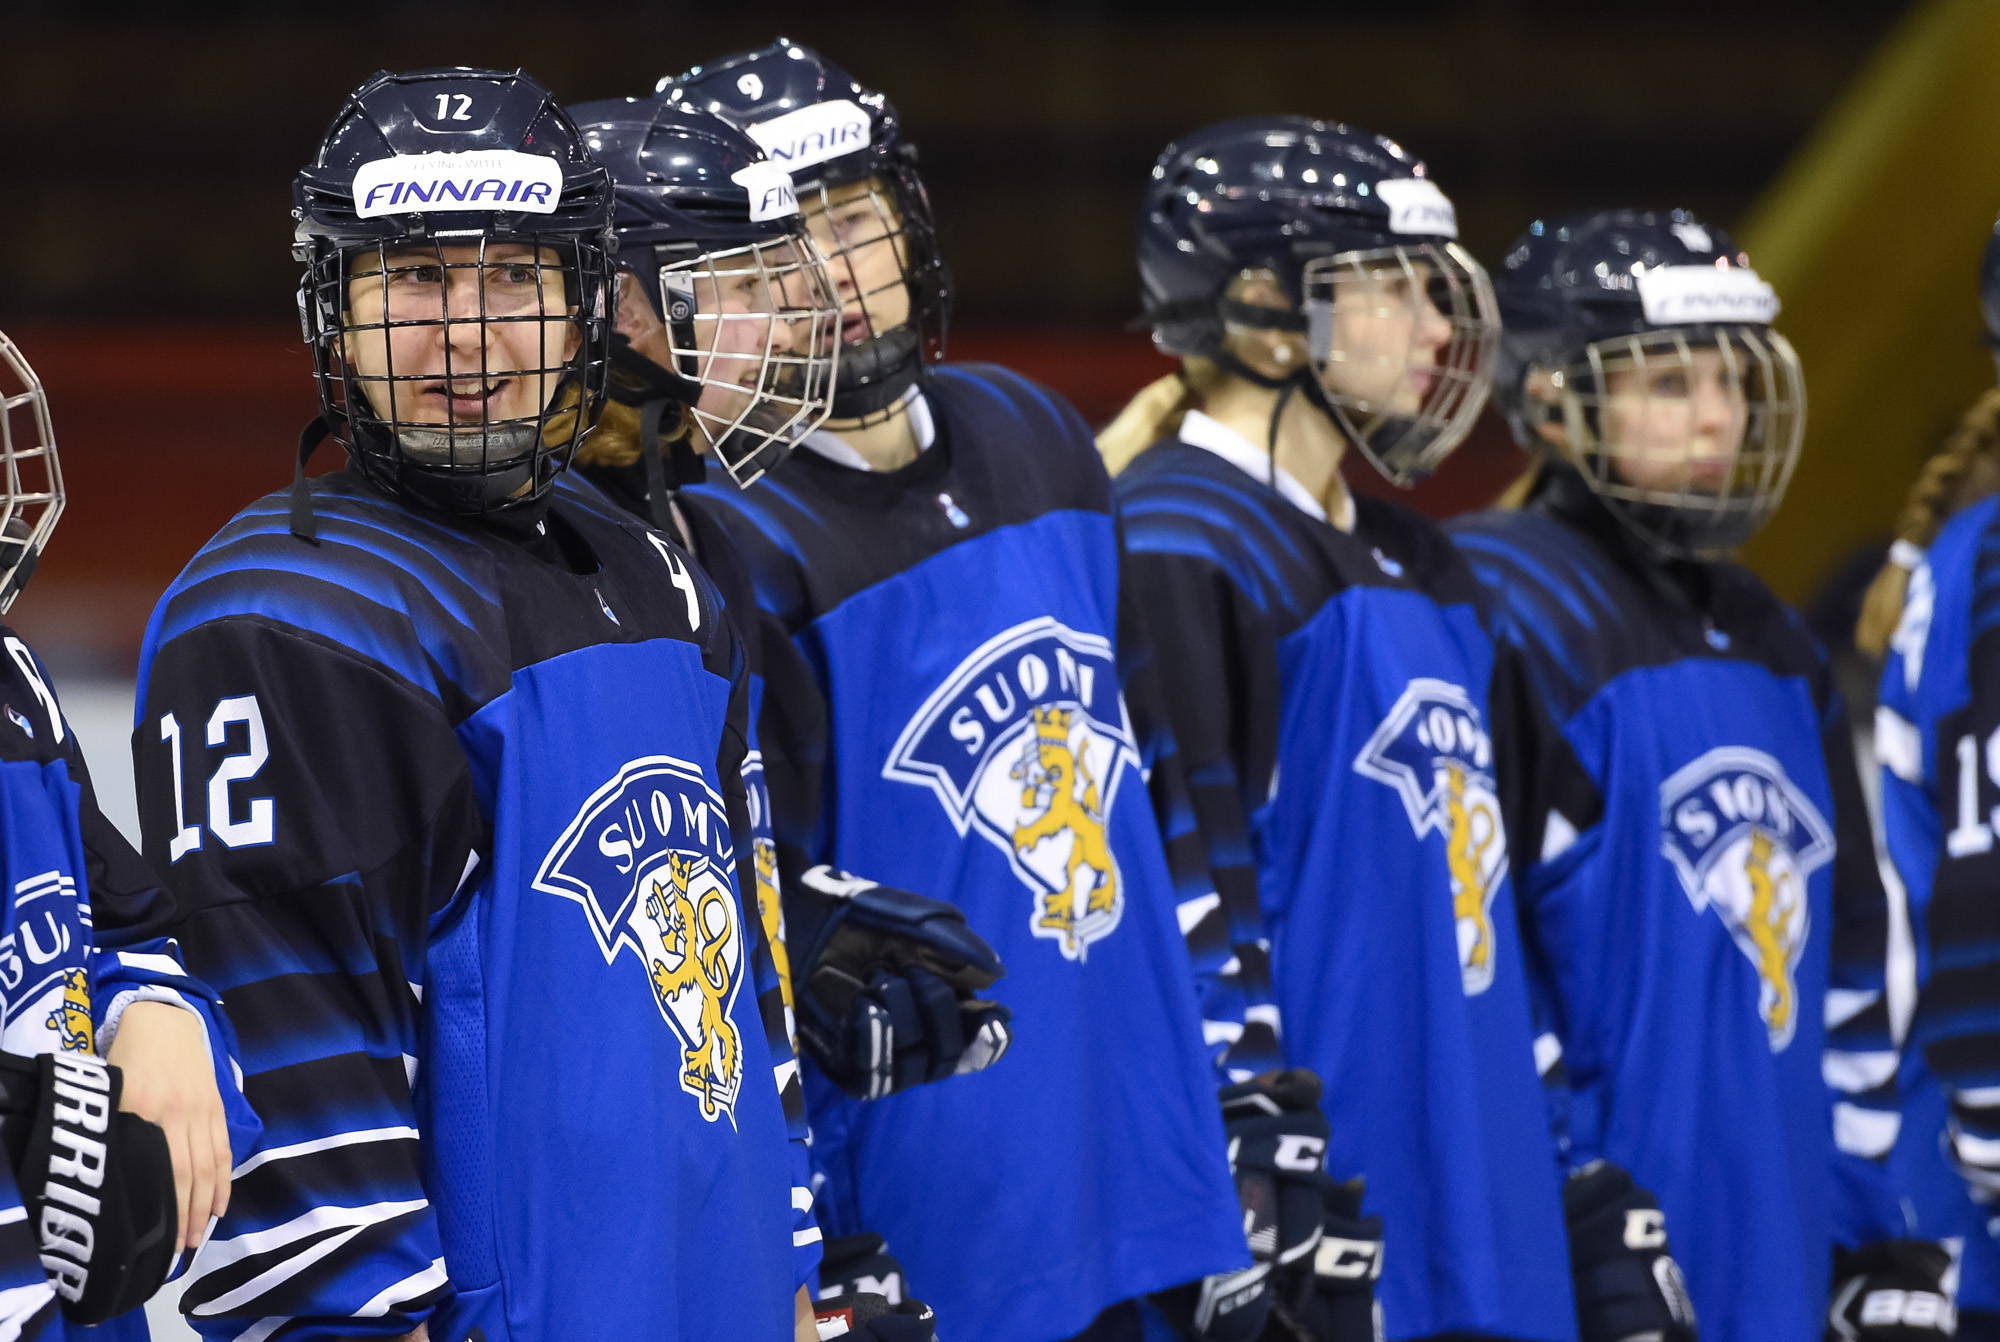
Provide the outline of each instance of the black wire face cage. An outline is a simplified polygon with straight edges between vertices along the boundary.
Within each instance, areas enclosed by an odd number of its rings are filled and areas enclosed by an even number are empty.
[[[1798,357],[1784,337],[1764,326],[1745,325],[1661,329],[1589,343],[1563,367],[1545,371],[1547,390],[1558,395],[1569,458],[1610,511],[1658,551],[1679,558],[1722,553],[1747,541],[1778,509],[1798,459],[1805,429],[1805,391]],[[1530,371],[1530,396],[1537,373]]]
[[[1303,308],[1308,322],[1310,359],[1326,401],[1342,430],[1383,476],[1403,488],[1432,473],[1469,433],[1489,397],[1495,370],[1501,328],[1491,282],[1484,268],[1455,242],[1431,242],[1346,252],[1309,261],[1302,275]]]
[[[54,528],[64,506],[65,495],[46,396],[37,377],[13,342],[0,332],[0,466],[4,466],[4,496],[0,496],[0,613],[4,613],[12,604]]]
[[[892,417],[925,368],[943,358],[949,301],[948,286],[928,198],[912,164],[900,160],[888,171],[864,178],[801,183],[797,189],[801,212],[826,260],[841,306],[839,333],[843,347],[832,406],[833,418],[860,428]]]
[[[794,237],[714,251],[659,268],[659,304],[676,370],[700,389],[689,411],[708,448],[740,488],[750,486],[829,416],[840,352],[841,308],[825,258],[804,232]]]
[[[356,470],[384,491],[448,513],[481,515],[529,503],[547,492],[594,421],[602,401],[608,362],[610,262],[598,240],[558,234],[495,238],[478,229],[460,235],[441,230],[429,237],[320,251],[303,279],[301,301],[323,413]]]

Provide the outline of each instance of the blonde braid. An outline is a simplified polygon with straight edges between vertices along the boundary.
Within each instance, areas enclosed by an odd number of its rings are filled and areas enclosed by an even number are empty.
[[[1219,366],[1209,359],[1191,357],[1184,359],[1179,369],[1143,387],[1108,426],[1098,434],[1097,445],[1110,474],[1117,475],[1145,450],[1176,431],[1188,411],[1199,407],[1207,393],[1225,377]]]
[[[1932,543],[1950,514],[1973,500],[1967,496],[1981,465],[2000,443],[2000,387],[1987,390],[1965,414],[1956,428],[1924,466],[1895,522],[1897,545],[1867,591],[1855,632],[1856,647],[1874,658],[1884,656],[1901,616],[1913,561],[1911,547],[1918,552]]]

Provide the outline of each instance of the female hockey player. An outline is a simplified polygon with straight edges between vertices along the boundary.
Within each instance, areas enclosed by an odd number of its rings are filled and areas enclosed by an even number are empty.
[[[322,418],[305,436],[294,490],[249,506],[195,558],[158,605],[143,652],[138,781],[147,849],[181,899],[180,942],[226,992],[246,1035],[245,1086],[266,1134],[183,1299],[196,1326],[213,1336],[505,1338],[812,1338],[805,1291],[820,1253],[801,1150],[790,1143],[780,1086],[793,1070],[761,922],[742,903],[755,887],[743,776],[749,735],[742,652],[711,584],[681,548],[608,504],[552,490],[601,400],[610,322],[610,184],[548,92],[522,73],[456,69],[373,77],[352,95],[295,186],[305,334],[315,354]],[[308,481],[303,456],[329,430],[347,452],[348,470]]]
[[[797,648],[827,704],[826,754],[817,806],[796,836],[807,857],[954,902],[1008,965],[995,993],[1021,1026],[1006,1060],[985,1072],[859,1105],[816,1066],[807,1069],[815,1158],[829,1177],[819,1205],[829,1231],[882,1233],[952,1332],[1055,1342],[1132,1296],[1249,1265],[1175,924],[1176,885],[1146,793],[1145,765],[1159,784],[1177,775],[1125,702],[1137,646],[1120,601],[1118,550],[1108,485],[1074,410],[1004,369],[937,366],[947,287],[926,197],[893,105],[806,49],[782,41],[663,82],[664,96],[731,119],[791,173],[842,300],[842,349],[830,423],[748,493],[709,484],[691,492],[722,522],[749,565],[761,610]],[[1200,897],[1199,856],[1183,844],[1184,898]]]
[[[1869,593],[1856,638],[1863,652],[1887,658],[1875,721],[1886,851],[1907,893],[1920,997],[1897,1078],[1902,1117],[1891,1162],[1897,1188],[1908,1200],[1915,1234],[1959,1245],[1955,1301],[1957,1337],[1975,1342],[2000,1339],[2000,1244],[1991,1206],[2000,1182],[2000,1120],[1992,1086],[2000,1076],[1992,1033],[1994,885],[1991,833],[1997,774],[1992,730],[2000,723],[2000,678],[1986,624],[1996,577],[1989,551],[2000,511],[2000,389],[1986,391],[1915,482],[1896,525],[1896,545]],[[2000,230],[1986,248],[1981,285],[1988,339],[2000,349]]]
[[[1334,1178],[1363,1177],[1376,1226],[1362,1233],[1352,1203],[1326,1202],[1328,1241],[1381,1238],[1376,1294],[1388,1336],[1494,1335],[1562,1341],[1576,1336],[1558,1188],[1540,1086],[1509,870],[1531,790],[1561,776],[1533,760],[1539,738],[1474,612],[1475,583],[1440,531],[1403,508],[1349,496],[1337,468],[1350,444],[1399,482],[1426,472],[1459,442],[1485,399],[1497,331],[1486,273],[1456,243],[1452,207],[1415,159],[1389,140],[1301,117],[1267,117],[1214,125],[1168,146],[1154,168],[1139,226],[1139,269],[1156,345],[1182,359],[1180,372],[1142,391],[1099,440],[1117,476],[1132,578],[1158,645],[1172,718],[1216,876],[1228,956],[1204,963],[1204,1012],[1223,1076],[1237,1082],[1283,1064],[1325,1077],[1326,1166]],[[1345,1283],[1322,1259],[1313,1299]],[[1322,1336],[1366,1337],[1349,1323]]]
[[[1860,1303],[1828,1320],[1829,1267],[1838,1241],[1854,1247],[1896,1233],[1879,1135],[1894,1061],[1882,996],[1887,918],[1845,718],[1821,652],[1795,614],[1727,556],[1776,509],[1799,450],[1806,406],[1797,357],[1771,326],[1778,302],[1727,235],[1686,213],[1618,210],[1535,223],[1509,252],[1497,287],[1505,332],[1496,394],[1520,442],[1539,458],[1521,509],[1483,513],[1453,525],[1454,537],[1488,591],[1495,633],[1519,650],[1541,700],[1601,797],[1602,810],[1583,815],[1560,804],[1523,840],[1537,852],[1522,892],[1568,1077],[1570,1164],[1609,1159],[1653,1192],[1667,1216],[1704,1340],[1884,1336]],[[1877,1246],[1842,1273],[1890,1272],[1915,1246]]]
[[[235,1045],[214,993],[188,976],[164,931],[172,906],[137,854],[100,812],[75,734],[63,716],[42,665],[22,639],[0,623],[0,887],[8,891],[0,943],[0,1137],[11,1178],[0,1179],[0,1334],[46,1342],[135,1309],[159,1288],[180,1248],[195,1245],[229,1202],[230,1169],[256,1139],[256,1121],[231,1075]],[[19,350],[0,333],[0,613],[8,609],[26,584],[63,508],[65,497],[45,394]],[[106,1336],[146,1336],[143,1316],[133,1313],[105,1331]]]
[[[740,487],[748,487],[826,417],[838,347],[839,299],[794,202],[764,202],[761,180],[791,184],[744,132],[701,108],[649,99],[621,99],[568,109],[615,189],[620,283],[608,401],[596,431],[578,452],[579,474],[689,547],[715,581],[745,641],[758,766],[748,771],[765,929],[787,965],[787,1005],[796,1005],[803,1039],[822,1070],[850,1094],[865,1099],[992,1064],[1011,1040],[1006,1007],[973,997],[1001,972],[997,958],[949,905],[814,867],[804,856],[814,820],[826,731],[824,702],[791,638],[758,612],[749,572],[709,502],[678,491],[702,478],[701,456],[713,457]],[[789,923],[793,958],[779,929]]]

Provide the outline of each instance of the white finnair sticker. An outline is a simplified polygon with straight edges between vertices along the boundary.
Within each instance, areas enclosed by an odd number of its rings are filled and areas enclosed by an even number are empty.
[[[1387,179],[1376,184],[1377,195],[1390,209],[1390,230],[1397,233],[1439,236],[1457,239],[1458,233],[1454,206],[1435,184],[1424,178]]]
[[[354,173],[353,190],[357,215],[362,218],[430,211],[511,211],[546,214],[555,212],[562,190],[561,166],[551,157],[499,149],[459,153],[443,152],[398,156],[366,162]]]
[[[1637,276],[1637,286],[1647,323],[1665,325],[1725,321],[1769,324],[1781,307],[1772,287],[1747,268],[1690,265],[1649,267]]]
[[[869,113],[851,100],[835,100],[810,105],[748,127],[747,131],[776,165],[791,172],[866,148],[872,140],[872,125]]]
[[[747,190],[749,197],[749,219],[755,223],[795,215],[799,213],[792,180],[783,167],[771,162],[758,162],[745,167],[731,174],[731,180]]]

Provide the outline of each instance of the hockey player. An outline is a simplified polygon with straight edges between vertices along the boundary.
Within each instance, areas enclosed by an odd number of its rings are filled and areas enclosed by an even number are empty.
[[[75,734],[64,718],[41,663],[18,634],[0,624],[0,881],[7,894],[0,933],[0,1139],[12,1177],[0,1176],[0,1335],[55,1340],[139,1307],[160,1286],[180,1249],[195,1245],[228,1203],[233,1151],[247,1155],[257,1124],[230,1074],[234,1041],[214,993],[187,976],[174,945],[161,934],[172,905],[132,848],[100,813]],[[63,509],[64,491],[44,392],[19,350],[0,333],[0,613],[24,588]],[[106,1335],[144,1337],[143,1318],[133,1313]]]
[[[802,655],[828,708],[827,753],[816,813],[796,837],[806,857],[952,901],[1009,966],[995,993],[1022,1026],[1005,1062],[979,1074],[857,1105],[814,1065],[808,1068],[815,1157],[829,1176],[820,1207],[830,1231],[883,1234],[953,1334],[1047,1342],[1082,1333],[1101,1312],[1142,1293],[1248,1265],[1173,909],[1207,889],[1197,853],[1183,841],[1180,892],[1145,787],[1178,775],[1125,702],[1139,647],[1125,617],[1110,491],[1083,424],[1059,398],[1001,368],[938,366],[947,288],[927,200],[894,106],[809,50],[784,41],[697,68],[661,88],[668,100],[709,109],[740,125],[791,175],[842,299],[842,347],[831,421],[750,492],[710,483],[692,491],[721,520],[749,564],[759,606]]]
[[[796,958],[787,957],[805,1042],[823,1071],[852,1096],[865,1099],[992,1064],[1012,1039],[1006,1007],[973,997],[1001,973],[998,959],[951,906],[856,879],[805,860],[825,755],[825,706],[802,657],[783,630],[759,614],[749,573],[709,502],[677,491],[703,478],[702,456],[712,456],[739,486],[748,487],[826,417],[838,344],[839,300],[791,195],[791,182],[742,131],[703,109],[649,99],[621,99],[569,108],[595,157],[610,172],[617,201],[620,285],[607,408],[578,456],[579,474],[687,546],[715,580],[746,644],[752,713],[762,767],[749,772],[763,917],[774,943],[788,922]],[[765,202],[761,182],[777,182],[782,201]]]
[[[1882,764],[1882,807],[1887,853],[1907,893],[1920,997],[1897,1080],[1902,1113],[1891,1164],[1913,1218],[1913,1232],[1957,1247],[1955,1307],[1958,1338],[1979,1342],[2000,1338],[2000,1231],[1993,1207],[2000,1194],[2000,1127],[1991,1098],[1999,1068],[1990,1031],[1995,903],[1990,834],[1996,782],[1986,744],[2000,720],[2000,677],[1991,636],[1982,628],[1996,578],[1988,551],[2000,511],[2000,389],[1988,389],[1925,467],[1896,522],[1897,541],[1865,604],[1856,639],[1864,652],[1887,659],[1875,721],[1875,747]],[[2000,230],[1995,231],[1982,263],[1982,295],[1989,340],[2000,349]]]
[[[170,875],[189,956],[229,992],[245,1041],[245,1089],[266,1126],[229,1214],[194,1270],[183,1308],[213,1337],[812,1338],[802,1288],[819,1258],[802,1152],[788,1141],[783,1087],[794,1070],[760,919],[744,908],[754,885],[743,769],[749,741],[742,651],[709,580],[672,540],[607,504],[552,489],[596,411],[605,375],[611,276],[609,182],[548,92],[524,74],[468,69],[376,74],[335,118],[313,162],[298,174],[297,255],[323,418],[307,431],[291,495],[245,508],[187,567],[156,609],[142,656],[138,780],[147,852]],[[302,461],[329,430],[347,453],[348,470],[308,481]]]
[[[1894,1062],[1883,998],[1887,916],[1845,717],[1822,653],[1795,614],[1727,556],[1776,509],[1798,454],[1806,409],[1798,359],[1771,325],[1779,304],[1732,240],[1688,213],[1617,210],[1538,222],[1511,247],[1497,289],[1505,329],[1496,394],[1520,443],[1539,460],[1521,508],[1462,519],[1452,534],[1490,594],[1494,631],[1520,651],[1541,701],[1593,783],[1602,806],[1584,815],[1561,804],[1523,838],[1537,858],[1522,888],[1568,1076],[1570,1163],[1612,1160],[1659,1198],[1705,1341],[1867,1336],[1892,1338],[1860,1307],[1826,1316],[1836,1242],[1856,1248],[1895,1233],[1880,1135]],[[1841,1274],[1923,1258],[1928,1246],[1877,1246]]]
[[[1168,146],[1155,165],[1139,224],[1139,268],[1155,344],[1182,359],[1180,372],[1142,391],[1099,440],[1118,477],[1133,583],[1145,605],[1222,902],[1210,911],[1225,951],[1204,961],[1204,1015],[1223,1078],[1238,1083],[1284,1063],[1321,1074],[1328,1171],[1337,1179],[1365,1178],[1372,1227],[1358,1223],[1354,1195],[1326,1199],[1327,1242],[1385,1240],[1371,1262],[1387,1336],[1491,1335],[1564,1341],[1576,1336],[1557,1180],[1536,1066],[1510,870],[1531,792],[1565,776],[1533,760],[1539,738],[1475,613],[1475,582],[1441,532],[1407,509],[1348,495],[1337,468],[1350,444],[1396,481],[1426,472],[1462,438],[1485,398],[1497,331],[1486,273],[1456,243],[1453,209],[1416,159],[1386,139],[1302,117],[1264,117],[1211,125]],[[1320,1302],[1350,1283],[1322,1253],[1309,1298]],[[1629,1188],[1592,1191],[1593,1211],[1633,1200]],[[1366,1337],[1349,1324],[1321,1336]]]

